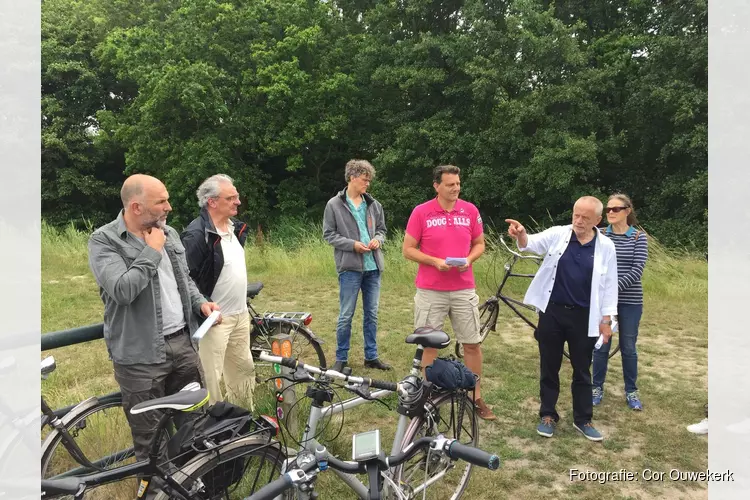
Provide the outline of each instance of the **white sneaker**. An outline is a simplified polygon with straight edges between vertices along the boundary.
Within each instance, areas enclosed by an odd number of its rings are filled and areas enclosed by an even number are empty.
[[[700,423],[690,425],[686,427],[688,431],[697,434],[708,434],[708,418],[704,418]]]
[[[727,430],[734,433],[741,434],[750,434],[750,418],[746,418],[746,419],[740,422],[727,426]]]

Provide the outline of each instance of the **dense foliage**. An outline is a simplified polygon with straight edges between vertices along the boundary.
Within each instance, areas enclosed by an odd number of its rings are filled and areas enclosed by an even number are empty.
[[[88,220],[97,225],[112,218],[119,206],[118,191],[124,175],[142,171],[163,178],[171,193],[177,227],[196,216],[195,190],[202,178],[221,171],[234,177],[243,196],[242,217],[265,228],[290,218],[319,221],[326,200],[344,186],[343,166],[350,157],[370,159],[379,172],[371,191],[384,205],[389,226],[403,227],[412,207],[433,195],[430,169],[439,164],[452,163],[462,167],[463,197],[478,204],[485,220],[500,226],[505,217],[519,218],[531,226],[567,221],[574,198],[584,194],[605,195],[620,189],[633,197],[643,226],[666,244],[707,248],[707,2],[703,0],[444,0],[44,0],[42,6],[42,139],[43,215],[52,223]]]

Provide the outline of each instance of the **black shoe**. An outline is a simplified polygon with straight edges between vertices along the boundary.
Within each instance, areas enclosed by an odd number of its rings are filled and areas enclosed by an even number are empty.
[[[340,372],[347,366],[347,361],[336,360],[334,364],[331,368],[331,370],[335,371]]]
[[[364,365],[367,368],[375,368],[381,370],[392,370],[392,366],[388,364],[383,362],[378,358],[372,360],[365,360]]]

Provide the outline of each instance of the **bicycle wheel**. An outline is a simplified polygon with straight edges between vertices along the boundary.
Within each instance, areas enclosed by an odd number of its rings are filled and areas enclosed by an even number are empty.
[[[441,454],[429,453],[429,449],[418,454],[409,461],[393,469],[393,480],[416,498],[421,498],[423,489],[429,488],[428,498],[437,500],[442,499],[459,499],[468,484],[473,466],[469,462],[458,461],[454,462]],[[442,434],[447,438],[453,438],[464,444],[477,446],[479,438],[477,417],[475,413],[473,401],[464,392],[458,393],[439,394],[434,400],[427,401],[424,415],[412,420],[407,429],[401,445],[402,450],[421,437]]]
[[[130,463],[135,462],[131,432],[120,400],[111,400],[93,406],[72,420],[66,427],[88,460],[106,470]],[[42,452],[41,467],[41,478],[46,479],[63,474],[78,475],[95,472],[83,466],[74,460],[63,443],[61,434],[57,434]],[[85,498],[91,499],[134,498],[137,490],[135,478],[93,488],[85,493]]]
[[[266,320],[262,328],[256,325],[251,332],[251,348],[254,354],[262,350],[271,352],[271,337],[278,334],[287,334],[291,336],[292,344],[292,357],[313,365],[317,363],[319,367],[327,367],[326,357],[320,344],[317,340],[312,332],[305,326],[287,321],[271,320]],[[255,363],[263,365],[264,362],[254,359]],[[267,332],[263,331],[264,328]]]
[[[279,443],[260,436],[249,436],[223,446],[216,450],[204,453],[194,458],[180,469],[172,473],[172,478],[198,498],[205,500],[243,498],[250,495],[280,476],[282,464],[287,457]],[[166,500],[171,497],[163,491],[159,491],[155,496],[155,500]]]
[[[480,317],[480,328],[479,332],[480,336],[480,343],[483,343],[490,332],[492,331],[496,324],[499,310],[499,305],[495,302],[486,301],[479,309]],[[463,344],[456,342],[455,349],[455,353],[458,358],[462,359],[464,355],[464,351]]]

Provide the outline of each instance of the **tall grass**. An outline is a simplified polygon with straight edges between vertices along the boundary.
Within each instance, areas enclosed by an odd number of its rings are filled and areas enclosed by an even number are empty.
[[[333,248],[322,239],[322,223],[309,223],[291,219],[286,225],[264,232],[258,231],[249,235],[246,245],[247,268],[251,281],[255,275],[271,274],[285,276],[289,278],[323,277],[335,275]],[[649,236],[649,257],[643,279],[645,291],[673,298],[696,294],[707,294],[708,270],[704,255],[684,249],[668,249],[652,236]],[[82,231],[71,225],[58,229],[43,221],[42,226],[42,262],[56,261],[57,265],[88,273],[87,256],[87,244],[89,233]],[[515,243],[489,226],[486,232],[486,252],[476,264],[474,272],[478,288],[486,292],[493,291],[503,272],[502,266],[510,257],[499,242],[499,238],[505,238],[511,248],[515,248]],[[417,265],[403,258],[401,250],[404,237],[404,230],[391,231],[382,248],[388,280],[405,287],[413,283]],[[529,283],[512,279],[508,284],[509,290],[519,292]],[[520,262],[514,270],[518,272],[534,272],[535,265]]]

